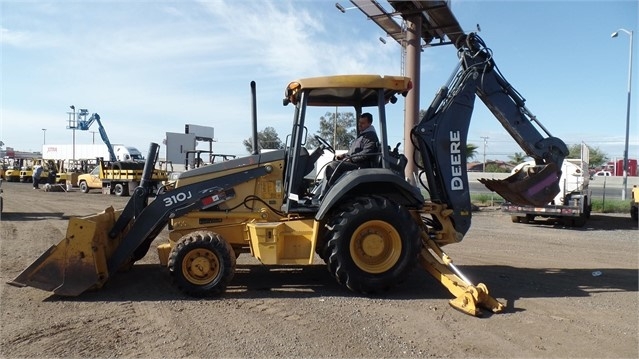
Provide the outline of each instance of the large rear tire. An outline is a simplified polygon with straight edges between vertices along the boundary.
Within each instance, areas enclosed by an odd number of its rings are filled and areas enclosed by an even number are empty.
[[[203,231],[190,233],[181,238],[171,252],[169,256],[168,267],[174,282],[181,291],[188,295],[195,297],[215,296],[223,293],[234,275],[236,263],[236,257],[230,244],[223,239],[219,234]]]
[[[416,265],[421,246],[419,229],[406,208],[380,196],[360,197],[349,200],[346,204],[333,213],[329,222],[327,236],[328,240],[325,253],[328,269],[340,284],[355,292],[370,294],[386,291],[404,280],[408,274]]]

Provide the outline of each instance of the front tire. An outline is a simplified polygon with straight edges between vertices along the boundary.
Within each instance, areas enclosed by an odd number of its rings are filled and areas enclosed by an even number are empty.
[[[406,208],[380,196],[360,197],[350,200],[333,214],[328,227],[326,253],[328,270],[340,284],[355,292],[370,294],[386,291],[406,278],[408,274],[416,265],[422,245],[418,227]]]
[[[87,193],[89,192],[89,188],[86,182],[87,181],[81,181],[79,185],[80,191],[83,193]]]
[[[182,237],[177,243],[169,255],[168,268],[174,282],[181,291],[188,295],[195,297],[215,296],[223,293],[234,275],[236,263],[236,257],[231,245],[218,234],[204,231],[190,233]]]

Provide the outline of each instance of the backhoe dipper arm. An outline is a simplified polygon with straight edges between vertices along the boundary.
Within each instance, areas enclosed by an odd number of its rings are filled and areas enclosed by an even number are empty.
[[[467,136],[476,94],[481,99],[529,157],[534,158],[538,166],[535,173],[518,173],[504,180],[479,180],[488,187],[512,203],[542,205],[547,203],[558,193],[561,163],[569,151],[563,141],[550,135],[524,105],[525,101],[500,74],[492,58],[492,53],[476,34],[472,33],[460,38],[457,45],[460,62],[447,84],[441,88],[419,124],[412,129],[412,140],[417,149],[415,161],[417,166],[424,170],[432,202],[442,204],[449,210],[455,232],[455,241],[460,241],[470,227],[471,206],[466,163]],[[543,136],[533,124],[534,121],[548,137]]]

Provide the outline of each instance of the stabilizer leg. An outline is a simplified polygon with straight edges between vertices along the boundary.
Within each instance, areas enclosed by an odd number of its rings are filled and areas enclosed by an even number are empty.
[[[464,313],[474,316],[482,316],[482,312],[479,308],[485,308],[495,313],[499,313],[503,311],[504,305],[491,296],[485,284],[481,283],[475,286],[452,264],[452,260],[439,247],[435,242],[427,238],[426,234],[422,235],[424,247],[421,252],[420,259],[421,265],[436,279],[446,287],[455,298],[448,302],[454,308]]]

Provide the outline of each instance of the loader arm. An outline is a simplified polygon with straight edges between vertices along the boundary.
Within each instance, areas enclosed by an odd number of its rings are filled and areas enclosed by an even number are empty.
[[[110,238],[117,238],[126,227],[130,226],[120,243],[108,262],[109,274],[111,275],[132,259],[142,259],[152,241],[168,222],[170,218],[180,217],[188,213],[217,205],[235,196],[234,187],[240,184],[267,174],[267,168],[262,166],[210,180],[187,185],[159,195],[137,215],[133,215],[136,211],[136,205],[127,206],[109,234]]]
[[[509,84],[499,72],[492,58],[492,53],[475,33],[460,37],[457,44],[460,61],[457,68],[446,85],[440,89],[421,121],[413,128],[411,138],[417,149],[415,161],[417,166],[423,170],[427,180],[431,201],[445,205],[452,212],[449,217],[454,227],[453,241],[459,242],[470,228],[471,204],[466,164],[467,160],[466,151],[468,130],[474,105],[475,96],[479,97],[518,144],[537,164],[536,171],[528,173],[517,173],[504,180],[479,180],[511,203],[541,205],[546,204],[558,193],[561,164],[569,151],[562,140],[551,136],[526,107],[524,98]],[[439,223],[438,227],[446,227],[444,223]],[[535,124],[546,134],[540,133]]]

